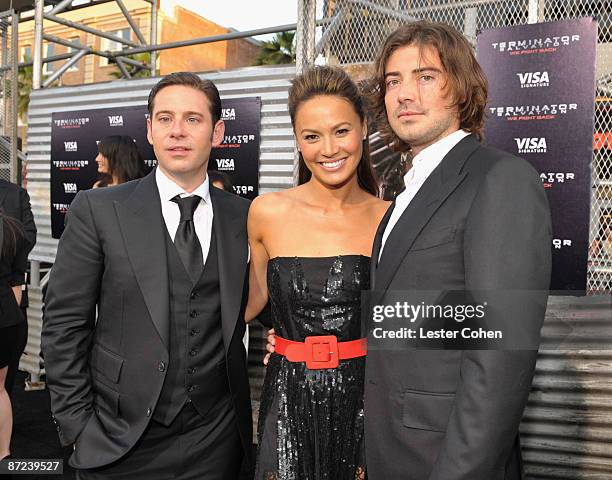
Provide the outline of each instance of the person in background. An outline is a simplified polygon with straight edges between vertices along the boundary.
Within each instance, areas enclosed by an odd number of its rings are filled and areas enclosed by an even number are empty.
[[[98,144],[98,154],[95,160],[98,165],[98,171],[101,177],[94,183],[93,188],[103,187],[116,185],[143,177],[145,173],[144,168],[144,162],[132,137],[123,135],[114,135],[103,137]]]
[[[17,220],[22,225],[25,248],[25,255],[26,259],[36,242],[37,231],[32,212],[30,202],[30,197],[25,189],[17,185],[0,178],[0,212],[2,212],[7,216]],[[28,326],[27,321],[18,323],[18,333],[16,343],[16,347],[13,351],[14,355],[10,360],[5,385],[7,392],[11,394],[18,368],[20,358],[26,346],[28,334]],[[28,292],[25,285],[23,285],[20,306],[25,319],[26,317],[26,309],[28,306]]]
[[[23,227],[19,221],[0,212],[0,459],[10,455],[10,442],[12,430],[12,409],[10,399],[5,386],[9,363],[21,354],[22,349],[19,339],[20,325],[27,322],[19,306],[21,301],[22,293],[22,287],[25,283],[25,273],[27,265],[28,243],[24,234]]]
[[[208,173],[211,182],[213,186],[228,192],[234,193],[233,185],[231,180],[229,176],[225,173],[214,170],[209,170]]]

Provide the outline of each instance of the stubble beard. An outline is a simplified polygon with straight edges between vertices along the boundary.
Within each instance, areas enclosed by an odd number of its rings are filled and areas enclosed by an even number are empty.
[[[442,117],[429,122],[425,125],[420,125],[412,126],[400,124],[400,128],[394,129],[394,133],[399,137],[402,142],[410,146],[412,150],[421,150],[431,145],[452,132],[451,129],[455,119],[451,117]]]

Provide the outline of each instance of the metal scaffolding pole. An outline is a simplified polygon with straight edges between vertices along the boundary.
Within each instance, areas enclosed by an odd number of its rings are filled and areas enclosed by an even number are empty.
[[[295,38],[296,44],[296,75],[302,74],[303,70],[314,62],[316,18],[316,4],[315,0],[298,0],[297,26]],[[293,179],[294,185],[297,185],[299,180],[299,158],[300,154],[296,145],[294,149],[293,170]]]
[[[87,46],[69,41],[52,35],[44,34],[42,39],[55,43],[77,50],[84,50],[88,54],[92,54],[107,58],[111,60],[115,60],[115,55],[104,51],[95,50]],[[124,57],[116,57],[122,59],[124,63],[132,65],[139,68],[148,68],[148,66],[141,62]],[[72,58],[75,52],[64,54],[63,58]],[[60,55],[52,57],[43,60],[44,63],[50,59],[58,60]],[[20,64],[20,66],[27,66],[27,61]],[[66,57],[65,55],[70,55],[70,57]]]
[[[83,57],[89,53],[85,50],[80,50],[70,59],[54,72],[46,79],[42,85],[42,89],[50,85],[57,79],[66,71],[73,65],[75,64]]]
[[[200,37],[193,39],[146,46],[115,52],[111,52],[97,51],[90,49],[89,53],[102,56],[111,59],[121,58],[124,63],[128,63],[138,67],[147,68],[143,63],[128,58],[125,56],[146,52],[152,52],[183,47],[236,39],[245,38],[272,33],[296,30],[296,24],[287,24],[274,27],[270,27],[242,32],[236,32],[206,37]],[[64,53],[40,60],[44,63],[70,58],[75,54],[71,53]],[[330,23],[332,19],[328,18],[317,22],[317,25],[324,25]],[[33,65],[33,62],[20,62],[19,67]],[[45,35],[45,38],[57,38],[50,35]],[[68,41],[61,39],[63,45]],[[75,48],[78,44],[69,44]],[[81,44],[80,49],[85,48]]]
[[[43,28],[44,0],[35,0],[35,35],[33,49],[33,77],[32,86],[33,90],[41,89],[42,73],[42,44]]]
[[[8,93],[10,90],[10,82],[11,68],[11,63],[9,57],[8,37],[9,33],[8,28],[10,12],[2,12],[5,14],[0,17],[0,36],[1,40],[0,51],[0,64],[6,67],[7,74],[0,79],[0,106],[1,110],[0,117],[0,135],[6,136],[9,134],[7,121],[9,117],[9,110],[10,104],[8,101]]]
[[[127,79],[132,78],[130,74],[127,70],[124,63],[123,62],[121,57],[117,57],[116,60],[117,65],[124,77],[129,78]]]
[[[158,2],[155,0],[151,4],[150,31],[150,40],[148,44],[153,45],[157,44],[157,30],[158,8]],[[151,76],[155,76],[156,72],[157,62],[157,55],[156,51],[151,51],[150,56],[150,66]]]
[[[14,9],[12,13],[11,44],[11,64],[12,68],[11,73],[11,151],[11,182],[17,183],[20,176],[20,171],[19,167],[17,142],[18,136],[18,116],[17,112],[18,98],[18,29],[19,20],[18,15]]]
[[[132,17],[122,0],[116,0],[117,5],[118,5],[129,24],[132,29],[142,45],[146,44],[146,41],[143,35],[138,26]]]
[[[44,18],[69,27],[89,33],[104,38],[111,40],[115,42],[133,47],[138,47],[139,44],[105,32],[99,30],[88,26],[83,24],[81,24],[49,14],[43,14]]]
[[[55,6],[49,13],[53,15],[60,13],[66,9],[67,7],[71,5],[74,0],[63,0]]]
[[[528,23],[532,24],[535,23],[542,22],[544,17],[545,4],[544,0],[529,0],[528,5]]]
[[[216,42],[250,37],[267,34],[296,30],[296,24],[287,24],[279,26],[264,28],[241,32],[235,32],[205,37],[200,37],[192,39],[151,45],[124,50],[115,53],[115,56],[120,56],[131,55],[140,53],[158,51],[170,49]]]
[[[87,54],[95,54],[116,62],[119,69],[126,78],[131,78],[125,65],[130,65],[140,69],[150,69],[153,76],[156,71],[157,52],[164,50],[257,36],[295,30],[300,26],[296,24],[289,24],[240,32],[232,32],[224,34],[166,43],[157,44],[157,30],[158,4],[157,0],[143,0],[151,4],[150,44],[142,45],[76,22],[57,17],[53,12],[62,12],[71,6],[70,10],[83,7],[80,5],[72,7],[72,0],[64,0],[56,5],[49,13],[44,13],[44,0],[35,0],[35,36],[33,48],[33,62],[19,62],[20,68],[33,64],[33,89],[41,88],[42,80],[42,64],[60,60],[69,59],[67,63],[74,62],[73,57],[78,53],[80,58]],[[78,44],[47,34],[43,35],[43,24],[45,19],[122,44],[129,47],[117,52],[106,51],[99,51],[87,46]],[[60,44],[83,53],[71,52],[44,58],[42,50],[43,40]],[[97,0],[91,4],[106,3],[110,1],[115,1],[126,17],[140,41],[145,41],[144,37],[126,8],[122,0]],[[315,22],[315,0],[299,0],[307,3],[312,10],[308,18],[314,32],[315,25],[323,25],[331,22],[331,18]],[[147,52],[151,53],[150,65],[128,58],[128,56]],[[312,60],[315,49],[313,36],[307,55]],[[63,74],[67,69],[61,66],[60,70]],[[8,68],[0,66],[0,72]],[[46,81],[44,86],[48,86],[51,82]],[[54,75],[55,80],[62,75]]]
[[[315,40],[316,12],[316,4],[315,0],[298,0],[297,28],[296,33],[296,74],[300,74],[305,68],[314,62]]]

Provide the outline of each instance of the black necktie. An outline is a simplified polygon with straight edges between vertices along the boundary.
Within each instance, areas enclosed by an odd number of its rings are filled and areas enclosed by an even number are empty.
[[[198,195],[182,198],[178,195],[171,200],[179,205],[180,213],[180,222],[175,236],[174,243],[186,270],[194,282],[198,280],[203,269],[203,258],[201,246],[196,233],[193,219],[193,215],[201,199]]]

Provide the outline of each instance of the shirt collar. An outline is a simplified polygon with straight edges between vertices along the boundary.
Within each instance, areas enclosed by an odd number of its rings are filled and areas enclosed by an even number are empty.
[[[196,195],[200,196],[203,201],[209,204],[210,200],[209,177],[207,174],[203,183],[192,192],[188,193],[165,174],[164,174],[160,168],[156,168],[156,181],[161,200],[164,201],[169,201],[173,198],[178,195],[182,197]]]
[[[417,174],[421,177],[426,177],[440,164],[443,159],[457,143],[470,133],[460,129],[450,134],[424,149],[412,159],[412,167],[404,176],[404,182],[407,183]]]

